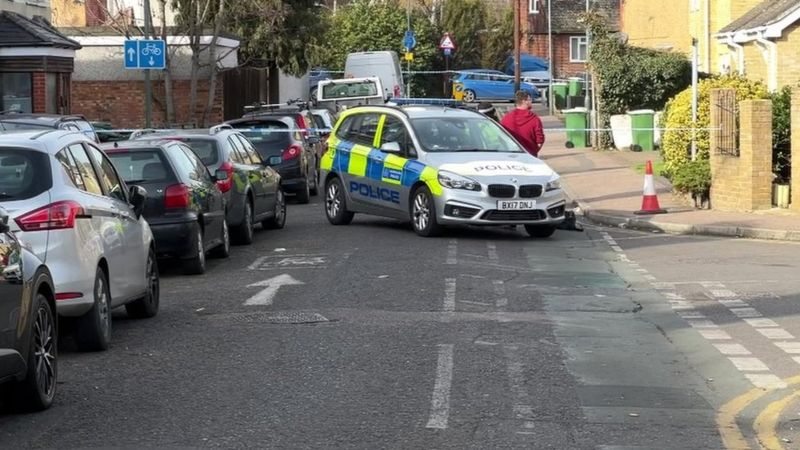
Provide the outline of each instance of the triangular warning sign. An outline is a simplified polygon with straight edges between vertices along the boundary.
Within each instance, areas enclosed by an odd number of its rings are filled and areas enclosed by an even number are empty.
[[[440,42],[439,48],[442,49],[451,49],[451,50],[455,49],[455,45],[451,38],[449,34],[445,34]]]

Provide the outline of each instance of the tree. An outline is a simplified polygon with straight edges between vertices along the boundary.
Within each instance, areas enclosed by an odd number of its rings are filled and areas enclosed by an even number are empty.
[[[481,62],[482,48],[481,36],[486,33],[486,9],[482,0],[446,0],[443,6],[443,14],[441,22],[442,31],[448,32],[455,42],[458,50],[454,52],[451,67],[468,68],[480,66]]]
[[[485,35],[481,63],[481,67],[488,68],[502,69],[505,64],[506,60],[513,49],[513,26],[514,14],[512,9],[506,8],[505,12],[501,14],[496,18],[489,20],[488,25],[489,30]]]

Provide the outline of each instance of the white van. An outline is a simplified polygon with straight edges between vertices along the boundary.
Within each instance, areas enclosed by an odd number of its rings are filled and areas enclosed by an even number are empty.
[[[345,67],[345,78],[357,78],[376,77],[380,78],[384,91],[384,98],[405,96],[405,88],[399,58],[396,52],[392,51],[377,51],[373,52],[364,52],[350,53],[347,57]]]

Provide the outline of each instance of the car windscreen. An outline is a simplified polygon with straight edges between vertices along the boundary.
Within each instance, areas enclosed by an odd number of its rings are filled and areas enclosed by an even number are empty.
[[[0,120],[0,130],[4,131],[23,130],[40,130],[55,129],[54,126],[44,124],[23,122],[5,121]]]
[[[292,143],[292,138],[293,132],[290,130],[288,125],[283,122],[275,120],[276,121],[249,121],[232,124],[232,126],[241,132],[253,145],[257,150],[262,158],[278,155]]]
[[[200,158],[204,165],[208,166],[212,166],[218,163],[219,159],[218,152],[218,145],[216,141],[211,139],[205,139],[189,137],[182,137],[178,138],[168,138],[173,139],[183,142],[190,147],[195,154]]]
[[[122,148],[116,149],[106,150],[106,153],[119,174],[127,184],[151,183],[168,181],[176,179],[172,170],[161,150],[156,148],[131,151]]]
[[[524,151],[501,127],[498,123],[488,118],[478,117],[425,117],[411,120],[411,124],[419,140],[423,150],[430,152],[504,152],[519,153]]]
[[[48,154],[35,151],[4,147],[0,147],[0,202],[4,201],[25,200],[36,196],[46,191],[52,187],[52,178]]]

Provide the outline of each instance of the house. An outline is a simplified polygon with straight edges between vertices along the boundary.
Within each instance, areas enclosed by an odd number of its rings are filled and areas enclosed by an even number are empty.
[[[800,51],[800,3],[796,0],[765,0],[749,10],[740,17],[721,29],[714,36],[718,45],[727,48],[727,63],[731,69],[745,75],[749,78],[764,81],[770,90],[775,90],[787,85],[797,84],[800,79],[800,60],[797,56]]]
[[[587,0],[518,0],[520,9],[520,28],[522,37],[521,47],[522,51],[549,60],[550,43],[548,38],[549,28],[552,32],[552,69],[555,78],[564,78],[585,72],[588,53],[586,30],[580,23],[580,15],[586,12]],[[589,4],[591,9],[605,15],[608,19],[609,28],[613,31],[618,31],[620,24],[620,0],[591,0]],[[552,9],[550,15],[550,29],[548,25],[548,4]]]
[[[16,13],[29,18],[37,16],[49,18],[51,14],[50,8],[51,8],[50,0],[3,0],[0,4],[0,11],[7,11]]]
[[[8,10],[0,11],[0,110],[14,110],[31,113],[59,113],[63,114],[71,112],[71,79],[76,51],[81,48],[80,44],[57,31],[46,19],[38,15],[27,17],[19,13]],[[26,9],[21,7],[15,10],[32,13],[49,11],[49,8],[36,6]]]
[[[628,38],[629,43],[641,47],[674,51],[689,55],[691,51],[690,10],[688,2],[673,4],[668,8],[664,8],[662,4],[649,0],[621,0],[621,17],[620,28]]]

